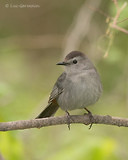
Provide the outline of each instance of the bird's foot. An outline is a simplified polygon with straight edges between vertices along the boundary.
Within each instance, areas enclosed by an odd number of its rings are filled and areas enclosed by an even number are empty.
[[[67,121],[68,128],[70,131],[70,120],[71,118],[69,113],[66,109],[65,113],[66,111]]]
[[[94,118],[91,112],[86,108],[84,108],[88,113],[88,115],[90,120],[90,124],[89,128],[90,130],[94,122]],[[85,112],[85,114],[86,114],[86,113]]]

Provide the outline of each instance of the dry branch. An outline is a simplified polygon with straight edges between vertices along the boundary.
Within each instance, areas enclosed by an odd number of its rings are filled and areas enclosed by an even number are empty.
[[[113,0],[114,3],[117,9],[117,11],[113,21],[112,24],[110,24],[111,27],[117,30],[125,33],[126,34],[128,34],[128,30],[124,29],[125,28],[120,27],[116,24],[118,24],[118,19],[121,13],[125,8],[127,5],[126,1],[122,6],[121,8],[118,7],[118,3],[117,0]],[[122,21],[123,23],[123,20]]]
[[[30,120],[23,120],[19,121],[5,122],[0,123],[0,131],[20,130],[34,128],[39,128],[49,126],[58,125],[67,124],[68,121],[67,116],[64,116],[60,117],[54,117],[38,119]],[[101,124],[112,125],[119,126],[128,127],[128,120],[127,118],[113,117],[112,117],[108,115],[104,116],[98,115],[93,115],[94,119],[94,124]],[[70,123],[78,123],[88,125],[90,124],[90,120],[88,115],[71,115],[70,118]]]

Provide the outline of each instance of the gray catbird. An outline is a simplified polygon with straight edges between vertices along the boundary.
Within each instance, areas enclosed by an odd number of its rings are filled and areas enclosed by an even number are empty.
[[[63,65],[65,66],[65,70],[60,76],[57,80],[50,95],[49,102],[48,100],[48,104],[46,107],[36,118],[43,118],[53,116],[59,107],[63,110],[68,113],[68,110],[81,109],[85,109],[90,113],[91,113],[86,107],[93,104],[98,100],[101,95],[102,91],[102,86],[99,75],[96,70],[96,69],[92,63],[88,58],[86,55],[79,51],[71,51],[65,58],[63,62],[57,63],[57,65]]]

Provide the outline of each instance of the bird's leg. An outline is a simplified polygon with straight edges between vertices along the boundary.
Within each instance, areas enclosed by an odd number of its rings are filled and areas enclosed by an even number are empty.
[[[65,111],[67,116],[67,122],[68,128],[70,131],[70,115],[68,111],[67,110]]]
[[[84,108],[88,113],[89,118],[90,120],[90,124],[89,128],[90,130],[92,126],[94,121],[94,118],[91,112],[86,108]]]

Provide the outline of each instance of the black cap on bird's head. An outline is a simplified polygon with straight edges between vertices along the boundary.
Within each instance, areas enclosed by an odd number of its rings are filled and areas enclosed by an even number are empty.
[[[64,61],[62,62],[57,63],[57,65],[69,65],[68,61],[72,59],[74,59],[74,63],[76,63],[76,60],[74,58],[78,57],[82,57],[84,60],[86,57],[86,55],[79,51],[73,51],[71,52],[66,56]]]
[[[81,53],[83,52],[77,51],[73,51],[69,53],[65,58],[65,60],[69,60],[74,58],[77,57],[81,57],[85,58],[85,54]]]

